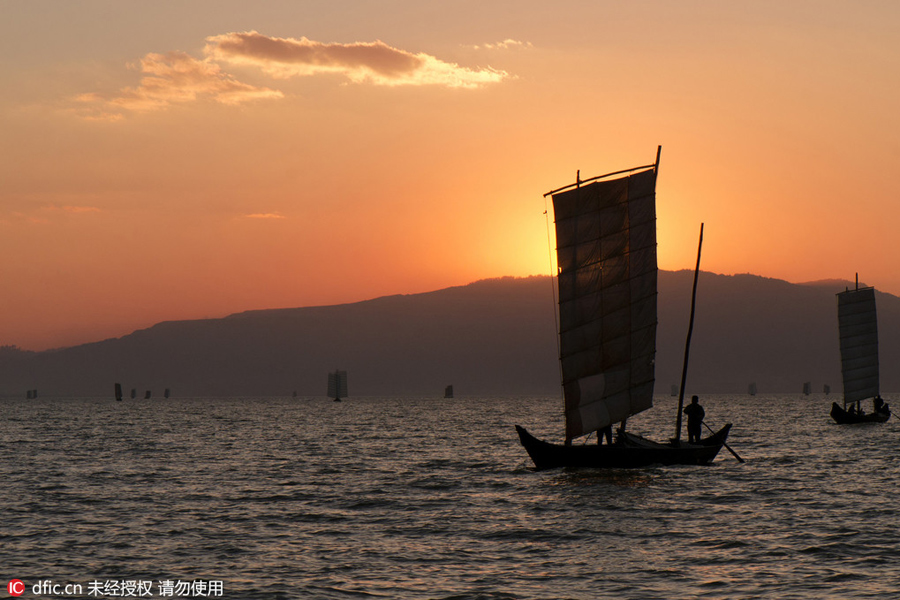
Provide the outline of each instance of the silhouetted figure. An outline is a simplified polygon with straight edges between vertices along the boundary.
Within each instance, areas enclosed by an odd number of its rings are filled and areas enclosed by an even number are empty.
[[[890,413],[889,405],[884,402],[880,396],[876,396],[873,401],[874,407],[875,412],[886,414]]]
[[[689,443],[699,443],[701,437],[703,420],[705,416],[705,412],[700,403],[697,395],[692,396],[691,404],[684,408],[683,413],[688,416],[687,426]]]
[[[610,424],[602,428],[597,431],[598,438],[597,439],[597,444],[601,445],[605,436],[607,445],[612,445],[612,428],[611,424]]]

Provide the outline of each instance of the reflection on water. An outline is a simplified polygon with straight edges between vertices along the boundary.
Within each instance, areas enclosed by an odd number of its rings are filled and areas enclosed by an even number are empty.
[[[226,598],[341,598],[361,596],[400,598],[884,598],[900,589],[898,515],[892,499],[900,477],[899,423],[853,427],[832,425],[828,416],[830,400],[823,398],[702,396],[710,425],[735,424],[728,443],[748,462],[739,465],[724,449],[711,467],[672,466],[634,470],[533,471],[512,427],[518,422],[544,438],[560,439],[562,427],[558,398],[348,399],[339,405],[319,398],[149,400],[71,399],[3,400],[0,428],[0,496],[6,525],[0,533],[0,554],[10,577],[86,584],[93,579],[219,579]],[[671,437],[675,400],[664,396],[655,408],[629,420],[629,430],[660,440]]]

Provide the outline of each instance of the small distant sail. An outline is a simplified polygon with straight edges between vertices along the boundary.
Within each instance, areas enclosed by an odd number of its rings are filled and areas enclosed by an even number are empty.
[[[675,384],[671,384],[671,391],[670,395],[673,397],[677,397],[678,395],[679,390],[679,386]]]
[[[333,373],[328,373],[328,389],[327,396],[334,399],[335,402],[339,402],[343,398],[348,396],[347,377],[347,371],[337,370]]]
[[[115,397],[116,401],[122,401],[123,397],[121,384],[119,383],[115,383]]]
[[[825,395],[829,395],[831,390],[830,385],[826,384],[824,384],[824,386],[823,390]]]
[[[169,388],[165,388],[164,393],[164,398],[168,399],[170,396],[170,390]]]
[[[136,388],[132,388],[130,393],[130,397],[131,399],[135,399],[136,397],[137,391],[136,393]]]
[[[754,396],[757,394],[757,386],[755,382],[751,382],[748,386],[748,391],[749,395]]]
[[[33,398],[32,391],[33,390],[27,390],[26,393],[26,399],[31,399]]]
[[[453,385],[449,385],[445,387],[444,398],[453,398],[454,396],[453,389]]]
[[[151,390],[147,390],[145,393],[144,399],[150,399],[152,394],[151,395]]]
[[[806,381],[803,385],[803,394],[808,396],[811,392],[811,383]]]
[[[297,392],[295,389],[292,394],[292,397],[295,398],[297,397]]]

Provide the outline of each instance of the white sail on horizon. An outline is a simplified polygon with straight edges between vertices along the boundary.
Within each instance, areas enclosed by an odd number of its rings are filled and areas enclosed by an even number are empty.
[[[566,438],[571,439],[623,420],[652,406],[657,317],[657,261],[655,196],[656,170],[652,168],[620,178],[596,182],[553,195],[559,269],[560,349],[566,412]]]

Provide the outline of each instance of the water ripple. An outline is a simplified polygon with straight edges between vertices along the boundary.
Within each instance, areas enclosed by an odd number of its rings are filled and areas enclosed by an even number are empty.
[[[895,419],[880,427],[849,429],[832,425],[826,415],[831,401],[785,397],[710,397],[703,400],[710,420],[735,422],[730,445],[748,461],[741,465],[725,453],[709,468],[680,467],[621,470],[532,471],[512,427],[519,422],[544,437],[557,437],[562,428],[557,399],[535,398],[408,399],[350,398],[340,406],[313,399],[187,399],[114,403],[106,399],[0,400],[5,419],[0,425],[0,492],[5,526],[0,532],[0,557],[10,576],[84,583],[96,579],[218,579],[225,582],[225,598],[256,598],[567,599],[728,598],[887,598],[900,589],[898,510],[893,500],[900,475],[899,423]],[[629,429],[661,440],[669,435],[674,408],[669,398],[660,398],[655,409],[629,420]]]

